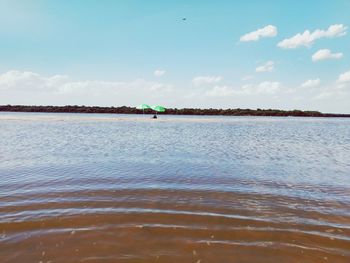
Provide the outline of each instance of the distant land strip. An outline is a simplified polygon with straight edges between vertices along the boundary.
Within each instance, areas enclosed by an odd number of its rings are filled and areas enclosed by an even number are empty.
[[[281,116],[286,117],[290,116],[299,117],[350,117],[350,114],[343,114],[323,113],[316,111],[312,111],[290,110],[290,111],[274,109],[239,109],[241,108],[233,109],[215,109],[211,108],[207,109],[193,108],[184,108],[180,109],[174,108],[167,108],[166,112],[157,114],[180,115],[210,115],[233,116]],[[0,105],[0,111],[15,112],[38,112],[61,113],[99,113],[122,114],[143,114],[142,110],[139,110],[134,107],[123,106],[119,107],[110,107],[88,106],[69,105],[65,106],[39,106],[17,105]],[[145,114],[153,114],[154,110],[149,109],[145,110]]]

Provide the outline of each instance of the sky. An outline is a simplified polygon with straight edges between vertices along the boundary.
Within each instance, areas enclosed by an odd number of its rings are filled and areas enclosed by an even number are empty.
[[[313,110],[335,113],[350,113],[350,0],[275,1],[271,0],[226,1],[188,0],[167,1],[157,0],[122,0],[118,1],[66,0],[0,0],[0,104],[47,105],[136,106],[142,103],[163,105],[167,107],[224,108],[261,108]]]

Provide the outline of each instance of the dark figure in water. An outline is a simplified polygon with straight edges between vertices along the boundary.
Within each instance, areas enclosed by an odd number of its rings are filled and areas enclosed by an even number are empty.
[[[151,118],[156,119],[157,119],[157,115],[155,113],[153,117]]]

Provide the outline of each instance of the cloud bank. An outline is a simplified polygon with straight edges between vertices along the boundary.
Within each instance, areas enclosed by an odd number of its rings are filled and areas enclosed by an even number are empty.
[[[48,76],[28,71],[11,70],[0,75],[0,104],[49,105],[77,105],[120,106],[124,105],[133,106],[146,102],[150,104],[162,104],[167,107],[236,108],[253,108],[310,109],[334,112],[349,112],[350,108],[348,102],[350,98],[350,71],[340,74],[338,78],[322,87],[320,79],[309,79],[299,86],[295,87],[283,84],[279,81],[266,80],[254,83],[245,83],[256,81],[248,79],[240,84],[224,83],[222,76],[209,75],[205,76],[198,76],[188,80],[188,84],[177,86],[171,83],[156,81],[150,81],[146,79],[136,79],[128,81],[75,80],[68,76],[62,75],[54,75]]]
[[[256,68],[256,72],[260,72],[258,73],[265,72],[272,72],[274,69],[274,62],[272,61],[267,61],[265,64]]]
[[[283,40],[278,43],[277,46],[284,49],[293,49],[298,48],[303,46],[306,47],[311,47],[314,43],[317,40],[323,38],[331,38],[340,37],[346,35],[346,33],[347,27],[342,24],[334,24],[336,25],[331,25],[327,30],[323,30],[317,29],[315,31],[311,32],[309,30],[305,30],[303,33],[299,33],[292,37]]]
[[[318,61],[330,59],[339,59],[343,57],[343,53],[332,53],[331,50],[327,49],[323,49],[319,50],[315,53],[312,56],[312,61],[316,62]]]
[[[220,76],[198,76],[193,78],[192,82],[194,86],[201,86],[203,85],[217,83],[221,81],[222,79],[222,77]]]
[[[27,71],[22,71],[12,70],[0,75],[0,90],[2,99],[8,97],[8,103],[14,103],[10,101],[26,104],[38,104],[37,99],[42,103],[59,105],[64,104],[101,104],[105,105],[107,103],[111,105],[119,104],[120,105],[137,103],[146,99],[156,102],[158,98],[160,99],[171,92],[174,88],[173,84],[138,79],[130,81],[108,81],[92,80],[74,81],[67,76],[59,75],[49,76],[45,76],[35,73]]]
[[[154,71],[154,76],[159,77],[163,76],[166,72],[165,70],[158,69]]]
[[[237,89],[234,88],[229,86],[215,86],[211,89],[206,92],[205,94],[206,96],[219,97],[225,96],[240,95],[253,95],[274,94],[280,91],[282,86],[281,83],[277,82],[266,81],[256,84],[248,84],[244,85]]]
[[[261,38],[271,37],[275,37],[276,36],[278,32],[276,27],[272,25],[268,25],[264,27],[252,32],[246,34],[240,37],[240,41],[242,42],[257,41]]]
[[[303,88],[313,88],[319,86],[321,82],[320,79],[310,79],[306,81],[300,86]]]
[[[341,74],[340,75],[338,78],[337,82],[340,83],[350,83],[350,70],[346,72]]]

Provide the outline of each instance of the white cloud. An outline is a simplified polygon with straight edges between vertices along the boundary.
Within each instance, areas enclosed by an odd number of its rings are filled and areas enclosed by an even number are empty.
[[[249,75],[245,76],[240,80],[245,81],[252,79],[253,79],[253,75]]]
[[[210,90],[209,90],[204,94],[207,96],[217,97],[228,96],[235,94],[237,94],[237,91],[232,88],[228,86],[215,86]]]
[[[156,91],[169,92],[173,90],[174,86],[169,84],[159,83],[153,83],[149,86],[149,90],[152,91]]]
[[[340,75],[337,81],[339,83],[345,83],[350,82],[350,70]]]
[[[319,86],[321,82],[320,79],[310,79],[306,81],[300,86],[303,88],[313,88]]]
[[[150,91],[172,91],[173,85],[156,82],[147,81],[143,79],[138,79],[128,82],[118,82],[96,81],[83,81],[71,82],[69,81],[58,86],[56,88],[57,93],[66,94],[87,94],[102,95],[112,94],[117,95],[122,92],[126,92],[128,88],[130,93],[137,90],[141,92],[145,90]]]
[[[214,107],[233,108],[237,107],[244,108],[289,108],[312,109],[323,111],[349,113],[350,87],[350,71],[342,73],[338,79],[332,83],[315,88],[304,89],[299,86],[293,89],[276,81],[266,81],[254,84],[249,84],[235,87],[235,86],[221,84],[222,77],[212,77],[206,85],[200,86],[175,86],[170,83],[158,81],[150,81],[143,79],[136,79],[128,81],[111,81],[75,79],[61,75],[44,75],[27,71],[18,71],[14,70],[0,74],[0,104],[49,105],[91,105],[107,106],[138,105],[142,103],[161,104],[170,107],[198,107],[205,108]]]
[[[274,94],[281,90],[281,84],[282,83],[278,82],[265,81],[255,85],[250,84],[242,86],[241,91],[242,89],[243,93],[250,94]]]
[[[349,103],[348,102],[350,98],[350,71],[347,71],[339,76],[335,84],[336,85],[331,85],[322,90],[322,92],[314,97],[313,99],[320,100],[329,100],[329,99],[341,101],[346,101],[348,110],[347,111],[348,114],[350,109],[349,107]]]
[[[272,61],[267,61],[265,64],[256,68],[256,72],[272,72],[274,69],[274,62]]]
[[[268,37],[275,37],[277,34],[277,27],[276,27],[272,25],[268,25],[264,27],[255,31],[248,33],[240,37],[240,41],[243,42],[253,41],[257,41],[261,38]]]
[[[302,46],[309,47],[314,44],[315,41],[321,38],[329,38],[340,37],[346,35],[346,33],[347,27],[342,24],[334,24],[336,25],[332,25],[326,30],[322,30],[318,29],[312,32],[308,31],[310,30],[305,30],[303,33],[299,33],[292,37],[283,40],[277,44],[278,47],[286,49],[290,49],[297,48]]]
[[[342,88],[344,87],[328,87],[323,90],[320,93],[313,97],[314,100],[327,100],[332,99],[336,100],[341,101],[343,100],[348,101],[350,97],[349,98],[350,93],[349,90]],[[348,110],[347,113],[349,112]]]
[[[282,85],[278,82],[274,82],[267,81],[257,84],[250,84],[244,85],[241,87],[237,89],[234,88],[229,86],[215,86],[210,90],[206,91],[205,95],[208,96],[219,97],[237,95],[260,95],[267,94],[271,95],[276,93],[280,91]]]
[[[222,77],[220,76],[196,76],[198,77],[193,78],[192,82],[195,86],[199,86],[209,84],[217,83],[221,81],[222,79]]]
[[[343,57],[343,53],[332,53],[331,50],[327,49],[323,49],[319,50],[315,53],[312,56],[312,61],[315,61],[313,62],[329,59],[339,59]]]
[[[58,75],[50,76],[44,76],[36,73],[17,71],[13,70],[0,75],[0,101],[3,103],[42,104],[70,104],[105,105],[108,101],[110,105],[123,105],[127,104],[131,105],[140,103],[146,100],[152,102],[157,102],[156,98],[168,96],[169,92],[175,90],[172,84],[143,80],[145,79],[138,79],[130,81],[111,81],[89,80],[73,81],[67,76]]]
[[[167,71],[163,70],[158,69],[154,71],[154,76],[159,77],[163,76],[166,72]]]
[[[0,75],[0,89],[10,89],[15,88],[18,90],[24,90],[37,91],[45,89],[51,89],[66,82],[69,77],[61,75],[56,75],[49,77],[44,77],[36,73],[31,72],[27,71],[22,71],[12,70],[7,72]]]
[[[24,71],[24,72],[13,70],[0,75],[0,89],[5,90],[13,89],[30,92],[51,92],[64,93],[85,92],[94,90],[98,91],[98,90],[102,91],[108,89],[117,91],[118,89],[127,88],[144,88],[150,90],[158,90],[162,89],[169,90],[171,85],[139,79],[128,82],[98,81],[100,80],[72,81],[68,76],[56,75],[47,77],[36,73]]]

